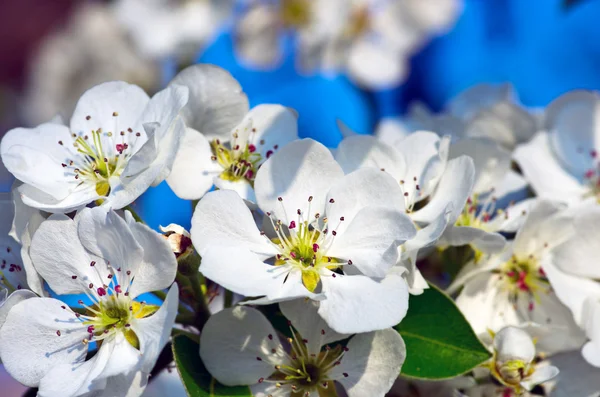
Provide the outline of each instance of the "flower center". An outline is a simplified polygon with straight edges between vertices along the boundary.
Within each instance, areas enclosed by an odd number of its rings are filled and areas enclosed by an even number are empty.
[[[584,182],[588,188],[588,192],[584,196],[584,198],[595,197],[598,204],[600,204],[600,171],[598,170],[591,169],[585,172],[584,178]]]
[[[237,143],[237,134],[234,134],[234,140],[231,145],[226,145],[220,142],[217,138],[211,142],[212,155],[211,159],[218,162],[225,170],[219,175],[222,179],[230,181],[237,181],[241,179],[245,179],[253,184],[255,175],[262,158],[261,154],[256,151],[256,147],[252,144],[248,143],[241,145]]]
[[[275,266],[288,266],[298,269],[302,272],[303,285],[311,292],[315,291],[319,283],[323,271],[332,271],[343,265],[340,260],[327,255],[327,251],[331,246],[337,233],[334,229],[329,231],[329,220],[325,217],[321,218],[320,214],[316,213],[310,220],[305,218],[303,210],[297,209],[297,220],[287,221],[285,225],[279,220],[274,221],[271,213],[266,213],[271,221],[277,237],[269,240],[280,252],[276,255]],[[310,217],[312,196],[308,200],[308,209],[306,213]],[[344,217],[340,217],[337,227],[344,221]],[[281,203],[283,199],[279,197],[278,199]],[[332,198],[329,203],[335,203]],[[349,260],[347,264],[353,264]]]
[[[530,298],[529,310],[533,310],[534,306],[533,299],[539,300],[537,294],[540,292],[547,292],[550,287],[549,281],[547,279],[543,270],[539,265],[539,261],[532,255],[526,258],[518,258],[514,256],[507,262],[503,265],[500,271],[501,276],[512,298],[516,299],[520,296],[524,295]]]
[[[496,198],[489,194],[485,200],[481,201],[479,200],[480,196],[475,194],[471,197],[469,197],[462,212],[455,223],[456,226],[464,226],[477,228],[485,230],[489,230],[488,226],[494,215],[501,213],[501,210],[496,210]]]
[[[282,0],[281,2],[280,15],[282,24],[286,27],[291,28],[300,28],[306,26],[310,22],[311,14],[311,9],[310,0]]]
[[[367,6],[361,6],[360,8],[354,9],[345,28],[344,33],[346,37],[352,38],[356,38],[362,35],[369,29],[370,25],[370,15],[369,10]]]

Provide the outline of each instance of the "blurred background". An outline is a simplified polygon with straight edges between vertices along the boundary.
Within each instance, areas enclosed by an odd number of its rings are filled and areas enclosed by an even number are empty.
[[[0,135],[17,126],[34,126],[58,116],[67,122],[78,98],[88,88],[104,81],[123,80],[139,85],[151,94],[161,89],[181,68],[196,62],[213,63],[230,71],[239,81],[253,104],[278,103],[295,108],[299,113],[300,136],[317,139],[334,148],[342,137],[335,120],[340,119],[358,133],[372,133],[382,119],[399,118],[417,101],[436,112],[463,90],[481,83],[510,83],[521,105],[535,112],[566,91],[578,88],[600,89],[600,0],[178,0],[4,0],[0,2]],[[174,223],[189,227],[191,203],[177,199],[164,183],[140,198],[134,205],[152,227]],[[0,374],[0,396],[20,395],[23,389]],[[10,191],[12,178],[3,167],[0,171],[0,189]]]

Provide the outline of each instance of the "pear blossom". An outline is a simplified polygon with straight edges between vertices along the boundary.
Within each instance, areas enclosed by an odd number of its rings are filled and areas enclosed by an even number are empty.
[[[562,304],[548,281],[545,270],[552,261],[554,250],[571,237],[575,231],[569,225],[570,215],[562,211],[563,207],[557,203],[540,200],[530,211],[514,240],[509,242],[503,251],[492,255],[479,263],[470,262],[463,268],[447,291],[452,293],[463,287],[455,302],[478,335],[484,338],[488,329],[495,332],[509,325],[517,326],[538,325],[550,331],[540,338],[540,348],[549,353],[578,348],[584,341],[582,332],[578,329],[566,307]]]
[[[119,0],[114,5],[114,10],[117,19],[129,33],[135,45],[139,52],[150,58],[162,58],[172,56],[194,56],[205,43],[209,41],[231,14],[233,10],[234,0],[194,0],[190,1],[174,0]]]
[[[283,58],[280,44],[288,32],[297,35],[298,60],[302,69],[310,71],[317,69],[328,71],[346,70],[355,81],[370,88],[378,88],[396,85],[404,80],[408,69],[407,60],[429,36],[447,29],[462,10],[462,2],[455,0],[381,1],[373,0],[280,0],[273,2],[250,2],[236,26],[236,48],[241,57],[256,66],[267,67],[277,65]]]
[[[187,86],[190,91],[190,99],[184,111],[184,118],[187,128],[171,174],[167,179],[168,184],[179,197],[186,199],[199,199],[215,185],[219,189],[236,190],[245,201],[256,202],[253,186],[258,169],[264,161],[280,148],[297,138],[297,113],[283,106],[272,104],[263,104],[248,110],[248,101],[239,84],[227,71],[211,65],[194,65],[181,72],[171,84]]]
[[[81,97],[71,119],[70,127],[53,121],[31,128],[14,128],[3,137],[0,147],[2,161],[9,171],[24,184],[18,188],[25,205],[50,212],[69,212],[83,207],[95,201],[116,209],[126,207],[149,187],[157,184],[166,178],[173,164],[173,158],[179,146],[185,128],[179,114],[188,99],[186,87],[172,86],[162,91],[150,99],[141,88],[122,82],[108,82],[90,89]]]
[[[290,143],[271,156],[258,171],[255,186],[258,207],[267,216],[269,228],[259,229],[251,212],[237,192],[224,190],[208,193],[198,204],[193,215],[191,233],[194,246],[202,257],[200,269],[204,276],[232,291],[250,297],[263,297],[247,303],[263,304],[303,297],[321,301],[319,313],[332,329],[346,333],[371,331],[396,325],[406,314],[408,296],[406,283],[400,275],[386,273],[399,259],[398,246],[415,236],[416,230],[410,218],[404,214],[401,187],[387,174],[374,169],[360,170],[346,176],[327,148],[309,138]]]
[[[574,228],[579,232],[555,250],[553,257],[553,261],[544,266],[548,278],[559,299],[569,308],[575,321],[584,332],[589,341],[582,347],[582,354],[586,361],[592,365],[600,368],[600,284],[598,280],[597,260],[600,250],[597,243],[600,232],[598,225],[600,218],[600,212],[597,208],[593,207],[582,212],[578,212],[573,222]]]
[[[449,137],[441,138],[433,132],[420,131],[413,134],[396,140],[393,144],[389,144],[373,136],[361,135],[349,136],[342,141],[335,152],[336,158],[346,173],[352,172],[358,169],[367,168],[384,171],[392,176],[398,186],[403,209],[420,228],[416,236],[402,247],[404,260],[400,265],[400,271],[409,270],[406,274],[412,293],[418,294],[427,288],[427,284],[416,267],[416,258],[419,250],[432,245],[438,240],[448,225],[456,223],[471,193],[475,176],[473,160],[465,155],[448,160]]]
[[[71,115],[81,95],[91,87],[109,81],[123,80],[138,85],[148,92],[157,92],[160,88],[160,68],[157,63],[143,57],[135,49],[115,16],[111,7],[99,2],[77,2],[69,13],[69,18],[64,26],[43,38],[32,55],[20,110],[29,126],[41,124],[58,115],[67,118]]]
[[[598,203],[600,195],[600,171],[598,157],[599,146],[597,137],[600,131],[597,127],[598,108],[600,101],[597,93],[589,91],[572,91],[561,96],[555,100],[546,108],[544,129],[537,134],[531,141],[518,147],[514,155],[515,159],[538,197],[556,200],[572,205]]]
[[[512,152],[516,146],[529,141],[538,130],[541,124],[536,115],[524,108],[519,104],[514,91],[509,84],[479,84],[468,88],[457,95],[448,102],[442,112],[435,114],[423,104],[418,102],[410,104],[407,115],[401,118],[389,118],[382,120],[378,129],[377,136],[385,140],[387,134],[396,135],[407,135],[415,131],[424,130],[434,131],[442,136],[449,135],[455,141],[464,138],[476,138],[490,140],[497,143],[506,149]]]
[[[175,258],[166,240],[146,226],[135,222],[130,213],[125,213],[126,220],[102,207],[81,210],[74,219],[61,214],[54,214],[41,224],[33,238],[30,251],[31,258],[37,271],[57,294],[86,294],[92,304],[79,303],[85,308],[85,314],[73,310],[60,300],[44,297],[27,299],[12,307],[0,332],[0,356],[7,371],[14,378],[26,386],[37,387],[39,396],[77,396],[92,392],[100,396],[140,396],[159,353],[168,340],[177,313],[178,289],[176,285],[171,288],[164,303],[160,307],[137,301],[139,294],[169,287],[174,280],[177,266]],[[102,342],[94,356],[86,359],[90,342]]]
[[[550,380],[558,375],[559,369],[551,365],[538,367],[534,362],[536,354],[536,350],[534,342],[527,332],[519,328],[510,326],[502,329],[493,336],[493,357],[489,365],[490,372],[500,383],[511,388],[518,394],[523,390],[531,390],[534,386]]]
[[[200,355],[208,371],[223,385],[249,385],[253,395],[257,397],[299,395],[323,395],[337,383],[341,385],[349,397],[384,396],[397,378],[406,357],[405,344],[398,332],[390,328],[353,336],[345,346],[334,343],[348,337],[332,330],[317,313],[317,304],[309,300],[300,300],[280,303],[281,310],[288,320],[293,337],[288,339],[286,344],[281,342],[276,331],[266,318],[256,309],[243,306],[227,309],[212,316],[204,328],[200,342]]]

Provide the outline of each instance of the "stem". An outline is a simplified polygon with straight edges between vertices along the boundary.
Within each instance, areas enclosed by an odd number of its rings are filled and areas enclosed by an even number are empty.
[[[130,204],[123,209],[126,210],[130,211],[131,214],[135,220],[135,221],[140,223],[145,224],[144,220],[141,218],[133,208],[134,207]]]

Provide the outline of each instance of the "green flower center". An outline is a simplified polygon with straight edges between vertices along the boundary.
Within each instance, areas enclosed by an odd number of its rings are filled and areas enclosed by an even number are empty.
[[[282,24],[286,27],[297,28],[303,27],[309,24],[311,16],[311,7],[310,0],[282,0],[281,2],[280,15]]]
[[[247,143],[242,146],[236,143],[237,134],[234,134],[234,140],[232,145],[226,145],[220,142],[217,138],[211,142],[212,155],[211,159],[218,162],[224,170],[220,175],[221,178],[228,181],[237,181],[243,179],[253,183],[258,167],[262,160],[261,154],[256,151],[256,147],[252,144]]]

